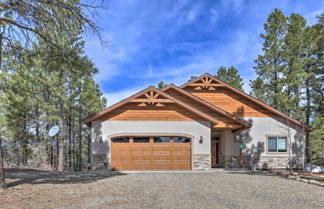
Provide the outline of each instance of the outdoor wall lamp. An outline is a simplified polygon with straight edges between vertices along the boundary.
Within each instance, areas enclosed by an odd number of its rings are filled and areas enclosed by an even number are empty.
[[[202,144],[203,142],[203,137],[201,135],[200,138],[199,143]]]

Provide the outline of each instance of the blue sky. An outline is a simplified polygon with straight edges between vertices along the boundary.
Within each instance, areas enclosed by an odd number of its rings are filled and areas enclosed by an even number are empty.
[[[103,49],[96,37],[87,37],[86,42],[86,54],[92,59],[99,71],[95,78],[108,102],[108,106],[151,85],[156,85],[161,80],[167,83],[181,84],[187,81],[191,75],[200,75],[206,72],[214,74],[220,66],[228,67],[232,65],[237,68],[244,81],[244,90],[249,93],[249,80],[255,79],[256,75],[253,68],[256,57],[261,53],[262,43],[260,35],[263,31],[263,26],[269,14],[275,8],[281,9],[287,15],[298,13],[305,17],[309,24],[314,24],[316,20],[315,16],[324,11],[324,0],[280,0],[276,1],[264,0],[257,1],[233,0],[110,0],[105,3],[109,12],[102,13],[98,22],[99,26],[103,29],[103,37],[107,44]]]

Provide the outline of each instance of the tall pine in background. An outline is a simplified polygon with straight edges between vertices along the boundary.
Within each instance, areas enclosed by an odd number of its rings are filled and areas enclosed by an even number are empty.
[[[225,67],[221,66],[218,70],[216,75],[215,77],[225,82],[235,88],[239,90],[243,91],[243,81],[242,77],[238,74],[238,70],[235,67],[231,66],[230,68],[226,69]]]
[[[283,103],[284,105],[282,111],[295,118],[301,120],[303,119],[302,109],[301,105],[302,99],[302,95],[303,81],[305,76],[304,69],[303,51],[304,49],[303,44],[303,40],[304,30],[306,26],[306,20],[298,14],[293,14],[288,18],[287,27],[287,32],[284,38],[282,58],[284,68],[283,68],[281,84],[284,87],[283,92]]]
[[[313,155],[313,161],[316,161],[320,156],[324,158],[323,125],[323,83],[323,14],[320,18],[319,23],[311,26],[307,26],[306,20],[298,14],[292,14],[288,17],[284,16],[280,10],[275,9],[269,16],[264,27],[266,33],[260,35],[264,39],[263,48],[263,54],[259,55],[255,67],[258,77],[250,83],[252,90],[252,95],[270,105],[292,117],[303,122],[309,126],[314,126],[315,130],[312,134],[306,133],[306,161],[310,162]]]
[[[263,54],[259,55],[255,62],[256,62],[256,66],[254,67],[258,76],[256,80],[252,81],[250,85],[251,87],[253,96],[254,96],[275,108],[279,110],[285,110],[285,103],[283,99],[282,90],[283,90],[281,73],[282,74],[284,70],[284,66],[282,57],[283,51],[284,38],[287,32],[287,19],[280,10],[276,9],[269,16],[264,26],[265,33],[261,34],[261,37],[264,41],[262,50]]]
[[[4,124],[5,130],[1,130],[0,134],[5,162],[9,166],[53,168],[59,170],[80,170],[89,168],[90,160],[90,129],[81,122],[83,118],[100,110],[105,107],[106,101],[103,97],[98,85],[93,79],[94,74],[98,71],[84,53],[83,27],[85,23],[83,19],[71,18],[70,12],[61,12],[57,7],[51,7],[51,12],[55,13],[55,25],[49,20],[53,18],[51,13],[46,13],[41,16],[33,17],[41,23],[35,29],[41,36],[45,36],[46,40],[41,38],[37,39],[30,45],[23,45],[18,41],[2,54],[2,62],[0,74],[0,94],[1,98],[0,105],[1,110],[0,122]],[[48,130],[54,125],[60,125],[60,133],[54,137],[48,137]],[[48,21],[42,22],[45,18]],[[63,26],[58,28],[57,25]]]

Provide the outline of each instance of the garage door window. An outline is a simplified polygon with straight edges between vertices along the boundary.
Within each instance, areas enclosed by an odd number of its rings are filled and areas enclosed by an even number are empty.
[[[174,143],[190,143],[190,139],[185,137],[174,137]]]
[[[112,138],[112,141],[115,143],[129,143],[129,137],[115,137],[117,138]]]
[[[164,137],[154,137],[154,143],[169,143],[170,141],[170,137],[162,136]]]
[[[148,137],[134,137],[133,139],[133,143],[149,143],[150,142],[150,138]]]

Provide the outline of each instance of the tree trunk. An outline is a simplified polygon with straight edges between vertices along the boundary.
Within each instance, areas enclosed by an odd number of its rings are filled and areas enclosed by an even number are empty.
[[[23,126],[24,124],[23,128],[24,128],[22,135],[23,134],[21,138],[21,145],[20,143],[21,151],[21,156],[22,154],[21,162],[24,167],[28,166],[27,165],[27,115],[28,114],[24,113],[24,117]]]
[[[60,118],[59,120],[59,124],[60,130],[58,144],[59,142],[59,146],[58,161],[58,171],[64,171],[64,129],[63,118]]]
[[[311,98],[309,86],[309,82],[307,79],[306,84],[307,85],[306,92],[306,125],[309,126],[310,124],[311,106]],[[309,139],[310,141],[309,133],[310,132],[306,131],[305,143],[305,147],[306,163],[310,163],[311,161],[311,155],[309,147],[310,145]]]
[[[39,106],[38,101],[36,102],[35,113],[36,126],[35,130],[36,128],[36,134],[37,140],[38,142],[42,141],[40,139],[40,123],[39,110]]]
[[[68,135],[69,139],[67,140],[69,140],[68,144],[69,142],[68,147],[68,157],[69,161],[68,159],[69,165],[68,164],[69,168],[70,172],[72,169],[72,157],[71,148],[72,144],[72,140],[71,136],[72,138],[71,130],[72,132],[71,127],[71,115],[70,116],[69,114],[68,129]],[[71,114],[71,106],[70,108],[70,114]]]
[[[0,135],[0,188],[7,188],[5,181],[4,172],[3,154],[2,151],[2,139]],[[0,33],[0,71],[1,73],[2,63],[2,51],[3,41],[2,43],[3,39],[3,33],[4,32]]]
[[[91,132],[88,137],[88,170],[91,170]]]
[[[2,139],[0,135],[0,188],[6,189],[7,187],[6,182],[5,184],[4,169],[3,157],[2,148]]]
[[[278,74],[277,69],[275,69],[274,78],[275,82],[274,86],[275,90],[274,88],[274,93],[275,95],[274,96],[273,105],[275,109],[278,109],[278,97],[277,99],[278,95],[278,91],[279,93],[278,86]]]
[[[81,105],[79,108],[79,166],[78,170],[81,171],[82,169],[82,122],[81,109]]]
[[[73,159],[73,170],[76,171],[76,159],[75,144],[75,131],[74,120],[72,120],[72,153],[73,157],[72,155]]]

